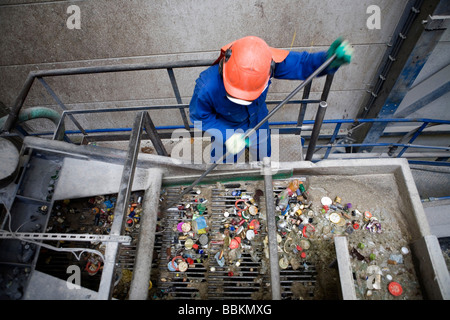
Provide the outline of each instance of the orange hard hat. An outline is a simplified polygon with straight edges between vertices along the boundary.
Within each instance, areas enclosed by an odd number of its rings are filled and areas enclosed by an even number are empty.
[[[248,101],[252,101],[258,98],[265,89],[271,76],[274,62],[280,62],[284,60],[289,52],[285,50],[277,49],[269,47],[263,39],[253,36],[247,36],[224,46],[221,50],[221,57],[224,57],[222,70],[225,89],[229,96],[236,99]]]

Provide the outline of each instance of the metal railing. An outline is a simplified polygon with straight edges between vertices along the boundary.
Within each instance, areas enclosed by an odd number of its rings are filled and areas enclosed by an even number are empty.
[[[321,156],[317,155],[312,161],[316,162],[321,160],[328,159],[333,152],[338,148],[379,147],[386,150],[384,154],[385,157],[399,158],[403,157],[408,149],[431,150],[436,150],[439,152],[431,153],[417,153],[409,155],[413,158],[437,158],[433,161],[407,160],[412,164],[418,164],[442,166],[450,166],[449,160],[450,156],[450,146],[414,144],[413,143],[419,136],[431,133],[423,131],[433,126],[442,125],[449,125],[448,129],[438,132],[432,132],[431,134],[441,134],[450,135],[450,120],[419,118],[404,119],[400,118],[378,118],[374,119],[331,119],[323,120],[323,125],[334,125],[333,133],[331,135],[323,134],[319,136],[319,140],[324,140],[329,142],[324,144],[315,145],[314,153],[321,149],[325,149],[325,153]],[[394,134],[386,133],[381,136],[380,140],[393,136],[400,136],[397,142],[359,143],[352,143],[349,134],[339,135],[342,126],[346,124],[353,126],[353,130],[359,125],[363,125],[367,123],[380,123],[381,121],[389,125],[402,124],[418,124],[416,128],[407,131],[398,132]],[[380,153],[361,153],[357,154],[350,151],[347,155],[346,159],[357,158],[361,155],[365,157],[380,157]],[[297,123],[292,122],[273,122],[269,125],[276,126],[293,126]],[[314,120],[304,120],[303,125],[314,124]],[[289,132],[290,128],[286,128],[281,129]]]
[[[14,105],[3,127],[3,134],[8,134],[13,128],[30,89],[35,79],[39,80],[55,100],[62,110],[62,115],[59,123],[55,131],[51,133],[32,133],[38,135],[52,134],[54,139],[64,136],[70,142],[68,135],[75,134],[81,134],[85,138],[94,140],[99,138],[96,134],[130,131],[126,134],[102,136],[111,140],[126,139],[130,141],[122,173],[115,213],[114,223],[111,229],[111,234],[116,237],[122,234],[123,223],[133,181],[140,141],[146,138],[141,129],[145,129],[147,137],[152,141],[158,154],[167,156],[160,138],[176,129],[185,129],[193,133],[193,126],[188,123],[185,109],[190,106],[182,103],[173,71],[173,68],[202,67],[211,65],[212,61],[193,61],[180,63],[94,67],[31,72]],[[144,70],[154,69],[167,69],[177,103],[173,105],[115,108],[83,110],[68,110],[64,104],[45,81],[44,77],[67,75]],[[321,98],[317,100],[309,100],[310,84],[304,88],[302,100],[291,100],[286,103],[299,104],[300,108],[297,121],[277,122],[269,122],[270,127],[284,126],[279,132],[283,134],[298,134],[301,143],[300,135],[302,131],[312,130],[308,146],[308,151],[306,159],[314,161],[313,156],[316,150],[327,149],[322,159],[327,159],[337,147],[354,147],[358,144],[336,142],[343,124],[358,124],[381,121],[392,122],[421,122],[420,127],[402,136],[409,139],[407,143],[380,143],[373,146],[390,148],[391,157],[395,151],[394,148],[402,148],[396,157],[403,157],[407,148],[434,149],[449,151],[450,147],[417,145],[412,144],[423,132],[428,126],[438,124],[450,124],[450,121],[429,119],[361,119],[323,120],[325,110],[319,107],[315,120],[304,120],[305,111],[308,104],[315,103],[324,106],[331,86],[333,76],[327,76]],[[93,130],[87,130],[75,119],[75,115],[101,113],[115,113],[118,112],[131,112],[137,115],[132,128],[101,128]],[[119,252],[119,242],[108,242],[105,254],[106,260],[102,273],[98,297],[102,299],[110,299],[115,272],[115,265]],[[148,112],[152,110],[162,110],[178,109],[183,121],[182,125],[174,126],[155,126]],[[322,124],[335,124],[333,133],[330,138],[320,134]],[[66,117],[70,119],[79,130],[67,131],[64,124]],[[316,144],[323,139],[329,140],[328,144]],[[268,101],[267,104],[280,104],[280,101]],[[445,160],[433,162],[449,165]],[[95,137],[88,137],[93,133]]]
[[[182,119],[183,125],[155,126],[149,116],[147,116],[145,130],[147,134],[143,135],[143,139],[151,139],[159,155],[167,155],[160,139],[170,138],[174,130],[185,129],[193,134],[193,127],[187,119],[186,110],[190,105],[183,104],[174,72],[178,68],[207,67],[213,64],[214,60],[195,60],[167,63],[135,64],[111,66],[73,68],[35,71],[30,72],[16,100],[2,129],[2,135],[7,135],[12,130],[19,113],[35,80],[39,81],[55,101],[62,111],[61,120],[54,132],[29,133],[24,130],[20,130],[23,135],[32,135],[36,136],[53,135],[53,139],[63,136],[66,141],[71,142],[69,135],[83,135],[84,142],[129,140],[132,128],[102,128],[87,130],[74,118],[78,115],[85,114],[126,112],[134,112],[178,109]],[[417,119],[399,119],[395,118],[383,119],[337,119],[327,120],[319,119],[320,123],[316,126],[321,107],[317,110],[316,120],[304,120],[306,109],[309,104],[318,104],[322,101],[327,101],[334,75],[327,75],[320,99],[309,99],[312,82],[304,87],[301,100],[291,100],[286,103],[300,105],[297,121],[269,122],[271,128],[279,127],[279,134],[292,134],[301,135],[303,131],[308,131],[312,128],[320,129],[322,124],[335,124],[332,136],[319,134],[320,130],[315,130],[309,139],[307,160],[318,161],[329,158],[338,148],[377,147],[387,148],[387,157],[402,157],[409,148],[414,149],[444,151],[443,156],[436,157],[436,161],[424,161],[410,160],[410,163],[419,163],[450,166],[447,161],[449,157],[450,146],[441,146],[419,145],[413,143],[429,126],[450,124],[450,121],[445,120],[421,118]],[[166,69],[177,104],[113,108],[74,110],[69,110],[45,80],[45,78],[72,75],[154,70]],[[411,132],[405,133],[398,143],[384,142],[369,144],[359,144],[353,143],[347,138],[338,140],[340,130],[343,124],[356,125],[382,122],[390,124],[403,123],[420,123],[419,127]],[[78,130],[66,130],[64,125],[66,118],[69,118]],[[321,158],[316,154],[313,159],[312,155],[321,149],[326,149],[324,154]],[[267,101],[267,105],[277,105],[282,101]],[[320,140],[326,140],[330,138],[327,144],[316,144]],[[409,139],[406,143],[404,139]],[[397,154],[396,151],[401,148]]]
[[[378,118],[376,119],[360,119],[352,120],[348,119],[332,120],[325,120],[324,123],[334,123],[335,125],[334,131],[328,144],[322,145],[316,145],[317,150],[325,147],[326,151],[322,159],[327,159],[331,153],[333,149],[338,148],[377,147],[382,147],[387,150],[387,155],[390,157],[394,157],[398,158],[402,157],[409,148],[425,150],[436,150],[450,152],[450,146],[427,145],[413,144],[413,143],[423,132],[426,128],[437,125],[450,125],[450,121],[446,120],[422,118],[407,119],[393,118]],[[390,124],[407,123],[421,123],[418,127],[408,132],[401,137],[398,142],[381,142],[369,144],[365,143],[345,143],[346,139],[340,140],[343,142],[335,142],[342,125],[346,123],[353,124],[378,123],[381,122]],[[446,162],[446,157],[438,157],[439,161],[427,161],[409,160],[410,163],[421,164],[443,165],[450,166],[450,163]],[[432,159],[433,155],[425,153],[419,156],[422,157],[428,157]],[[396,152],[400,147],[401,149],[397,154]],[[445,156],[450,156],[448,152]]]
[[[408,149],[418,149],[422,151],[434,150],[439,151],[432,154],[428,153],[414,154],[414,158],[436,158],[436,161],[429,161],[409,160],[410,163],[417,164],[429,164],[441,166],[450,166],[450,162],[446,162],[450,156],[450,146],[440,146],[412,144],[419,136],[428,134],[423,130],[432,125],[450,125],[450,120],[429,119],[425,118],[407,119],[329,119],[323,120],[323,125],[334,125],[333,134],[320,134],[316,139],[322,141],[329,141],[325,144],[315,144],[314,153],[321,149],[325,149],[325,153],[320,157],[316,154],[312,161],[314,162],[330,158],[337,148],[353,148],[369,146],[374,147],[380,147],[386,150],[385,156],[398,158],[403,157]],[[340,135],[339,133],[343,125],[370,123],[375,123],[378,122],[388,122],[389,124],[410,123],[419,123],[418,128],[411,131],[395,133],[395,136],[400,136],[399,142],[381,142],[372,144],[354,143],[350,142],[347,135]],[[104,129],[85,130],[89,134],[100,134],[91,138],[91,142],[98,141],[111,140],[113,141],[129,139],[129,135],[123,133],[132,131],[132,128],[102,128]],[[268,122],[271,129],[277,128],[279,134],[294,134],[303,128],[303,131],[309,131],[315,125],[315,120],[304,120],[301,127],[297,126],[297,122],[293,121]],[[101,112],[115,112],[151,110],[160,107],[137,107],[133,108],[116,109],[86,110],[77,110],[64,112],[63,116]],[[175,125],[171,126],[156,126],[155,129],[162,138],[169,138],[173,131],[179,129],[184,129],[183,125]],[[78,130],[66,130],[65,135],[75,135],[83,133]],[[31,135],[51,135],[56,136],[56,132],[35,133]],[[289,102],[294,104],[303,103],[302,99]],[[450,128],[449,131],[440,132],[439,134],[450,134]],[[380,138],[392,136],[393,135],[387,133]],[[408,142],[400,142],[406,138],[408,138]],[[277,103],[277,101],[269,101],[266,103]],[[190,132],[194,127],[189,125]],[[310,144],[304,147],[309,150]],[[358,158],[357,154],[353,154],[354,158]],[[371,154],[363,154],[368,158]],[[165,106],[162,108],[169,108],[172,106]],[[184,105],[187,109],[189,105]],[[314,99],[309,101],[316,102]],[[103,133],[108,135],[101,135]]]
[[[121,72],[152,70],[166,69],[170,78],[173,90],[178,102],[180,102],[180,97],[177,84],[174,76],[173,69],[178,68],[204,67],[209,66],[215,61],[212,60],[194,60],[187,61],[164,63],[140,64],[130,64],[87,67],[69,68],[48,70],[32,71],[28,74],[27,78],[16,100],[2,129],[3,132],[9,132],[13,127],[18,117],[20,111],[23,106],[35,79],[38,79],[43,85],[46,90],[53,98],[62,110],[67,111],[66,107],[45,80],[44,78],[51,77],[66,76],[88,74],[110,73]],[[188,121],[184,109],[180,108],[180,112],[183,119],[183,122],[186,128],[188,127]],[[82,131],[84,130],[76,120],[72,119],[77,127]]]
[[[192,61],[186,61],[166,63],[140,64],[133,64],[93,67],[86,67],[33,71],[30,72],[1,130],[0,135],[9,135],[12,129],[15,128],[23,135],[30,135],[25,130],[16,124],[17,119],[35,79],[39,81],[55,101],[62,111],[62,115],[59,123],[53,135],[53,139],[61,139],[71,142],[67,136],[68,132],[65,129],[64,120],[67,116],[88,141],[89,139],[88,134],[95,132],[107,132],[103,130],[87,130],[75,119],[74,115],[113,112],[136,112],[167,109],[178,109],[183,121],[183,128],[193,133],[193,128],[189,123],[185,110],[189,105],[183,104],[173,69],[177,68],[210,67],[214,62],[214,60],[194,60]],[[69,110],[45,80],[44,78],[51,77],[91,74],[138,71],[149,70],[159,70],[166,69],[171,83],[172,88],[177,104],[173,105],[116,108],[81,110]],[[331,74],[327,74],[322,94],[320,100],[311,100],[309,97],[312,81],[306,82],[305,80],[302,100],[292,101],[293,93],[283,101],[273,101],[267,103],[269,104],[278,104],[276,108],[283,104],[300,104],[300,108],[296,125],[296,134],[300,135],[307,105],[313,103],[318,104],[321,102],[326,102],[334,76]],[[147,112],[145,131],[154,144],[158,145],[157,152],[161,155],[168,155],[161,143],[161,138],[167,137],[172,131],[180,127],[174,126],[167,131],[164,136],[154,125],[148,113]],[[110,136],[106,139],[115,140],[128,139],[129,135],[124,137],[116,136]],[[319,118],[323,119],[324,108],[319,107],[316,119]],[[112,128],[108,132],[121,131],[129,131],[128,128],[124,129]],[[321,123],[317,121],[315,131],[320,130]],[[38,133],[32,135],[42,135],[48,133]],[[75,130],[71,133],[77,133]]]

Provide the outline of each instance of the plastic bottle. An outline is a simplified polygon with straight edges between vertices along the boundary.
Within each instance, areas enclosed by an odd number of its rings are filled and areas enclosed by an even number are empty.
[[[301,183],[297,180],[292,180],[288,186],[288,190],[289,188],[292,193],[295,193],[299,187],[299,183]]]
[[[280,193],[279,198],[278,196],[279,201],[278,205],[282,211],[286,208],[289,202],[289,191],[291,190],[285,189]]]
[[[289,197],[295,194],[297,190],[298,188],[299,190],[299,182],[296,178],[295,180],[291,180],[288,186],[285,190],[282,191],[278,197],[279,201],[278,205],[282,211],[283,210],[287,207],[287,206],[289,202]]]

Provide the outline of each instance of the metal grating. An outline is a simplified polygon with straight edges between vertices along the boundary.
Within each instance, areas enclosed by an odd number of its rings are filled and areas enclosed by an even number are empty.
[[[218,241],[223,233],[223,226],[225,222],[224,212],[233,213],[237,198],[231,191],[237,191],[250,197],[254,194],[247,189],[249,182],[239,184],[239,188],[227,188],[220,184],[200,187],[200,196],[207,201],[207,208],[204,215],[208,222],[208,235],[210,240],[199,260],[194,259],[195,263],[184,272],[168,270],[168,265],[173,257],[181,255],[185,247],[185,237],[178,238],[181,233],[176,229],[179,222],[190,222],[192,218],[186,216],[182,206],[178,207],[173,207],[165,211],[162,220],[164,225],[158,267],[159,273],[157,283],[159,298],[174,299],[271,299],[270,282],[270,261],[265,257],[263,240],[267,235],[265,215],[265,204],[262,196],[259,207],[260,213],[258,220],[261,226],[257,235],[259,240],[243,243],[238,266],[233,262],[220,266],[214,256],[224,248],[223,242]],[[312,297],[316,280],[315,265],[306,262],[295,270],[290,266],[286,269],[280,271],[280,278],[282,298],[287,300],[296,296],[293,290],[293,283],[302,283],[310,297]],[[195,205],[200,197],[194,189],[184,199],[183,205]],[[165,194],[167,201],[173,200],[180,192],[180,188],[175,187],[167,189]],[[274,187],[275,195],[281,192],[284,188]]]
[[[186,299],[195,298],[199,293],[198,285],[192,285],[192,280],[197,281],[194,283],[201,283],[206,281],[206,269],[203,264],[195,259],[194,266],[191,265],[186,272],[172,272],[168,270],[168,265],[171,257],[179,256],[185,245],[185,239],[179,239],[176,231],[177,225],[181,220],[183,222],[191,220],[184,216],[186,212],[175,207],[167,210],[162,219],[162,225],[163,229],[158,266],[159,273],[158,278],[158,285],[159,295],[163,297],[168,297],[182,299]],[[179,194],[179,188],[171,188],[167,190],[167,198],[169,202]],[[183,204],[194,204],[196,194],[193,190],[189,195],[190,201],[187,201]],[[181,248],[175,249],[176,243]],[[208,259],[207,255],[204,255],[203,259]],[[191,279],[189,282],[185,279]]]
[[[280,277],[281,291],[282,299],[298,298],[294,292],[293,284],[302,284],[303,288],[306,288],[306,292],[302,292],[302,294],[306,294],[306,296],[312,299],[314,295],[314,291],[316,283],[316,278],[317,274],[315,264],[306,260],[298,269],[294,270],[290,264],[285,270],[280,269]],[[283,190],[285,190],[288,183],[286,181],[285,186],[281,187],[278,185],[274,185],[274,196],[278,196]]]
[[[247,246],[253,250],[243,250],[240,260],[240,264],[237,269],[235,264],[232,269],[233,274],[229,275],[228,266],[220,267],[214,257],[216,253],[222,250],[222,245],[211,245],[210,252],[210,264],[216,268],[216,272],[210,272],[208,276],[208,298],[219,299],[250,299],[261,290],[269,283],[269,274],[266,267],[262,265],[263,245],[261,241],[258,241]],[[230,190],[220,189],[215,188],[211,190],[211,199],[212,204],[211,208],[212,218],[211,229],[213,234],[220,234],[220,229],[223,224],[224,212],[233,212],[235,207],[236,197],[231,194]],[[259,234],[257,236],[261,240],[267,235],[265,221],[259,218],[261,225]],[[252,197],[253,193],[245,189],[238,188],[233,190]]]
[[[214,256],[225,247],[221,240],[225,220],[224,211],[233,214],[237,197],[232,194],[232,190],[252,198],[255,185],[248,185],[255,182],[242,182],[238,188],[226,188],[227,185],[205,185],[190,192],[184,199],[183,205],[195,205],[200,197],[207,201],[206,210],[203,215],[207,219],[209,244],[203,247],[203,253],[192,256],[194,261],[185,272],[168,270],[168,264],[173,257],[185,255],[185,237],[177,229],[178,222],[192,222],[192,217],[186,215],[186,210],[175,207],[166,210],[159,218],[159,226],[156,233],[151,279],[154,287],[149,297],[151,299],[247,299],[271,299],[270,280],[270,264],[265,255],[263,240],[267,235],[265,219],[265,206],[264,197],[261,197],[258,208],[260,213],[257,217],[260,224],[257,241],[243,243],[238,266],[233,262],[220,266]],[[282,299],[296,298],[295,285],[301,283],[303,298],[306,292],[312,299],[316,278],[315,265],[306,262],[295,270],[289,265],[288,269],[280,270],[280,279]],[[71,254],[52,252],[42,249],[38,260],[37,269],[63,279],[67,278],[66,267],[71,264],[79,264]],[[134,240],[129,244],[122,244],[120,247],[116,272],[119,277],[130,273],[123,273],[124,269],[133,272],[134,267],[139,229],[134,229],[127,234]],[[98,289],[101,271],[94,276],[83,277],[83,286],[94,290]],[[165,190],[165,198],[170,201],[180,193],[180,187],[173,187]],[[128,290],[127,285],[123,287],[116,287],[117,298],[126,300]],[[93,222],[89,219],[81,219],[78,224],[81,230],[90,227]],[[83,243],[64,242],[62,246],[82,246]],[[285,188],[274,186],[274,195],[278,194]],[[86,203],[89,199],[79,199],[80,203]],[[196,191],[201,190],[200,196]]]

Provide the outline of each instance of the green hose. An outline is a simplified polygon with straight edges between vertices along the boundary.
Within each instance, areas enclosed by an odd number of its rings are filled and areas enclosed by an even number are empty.
[[[43,107],[34,107],[30,108],[21,110],[18,116],[17,123],[22,123],[34,119],[45,118],[51,120],[57,127],[61,118],[60,114],[56,111],[52,109]],[[2,128],[8,116],[3,116],[5,117],[0,118],[0,128]],[[62,140],[62,136],[64,135],[64,127],[62,131],[61,137],[57,137],[58,140]]]

